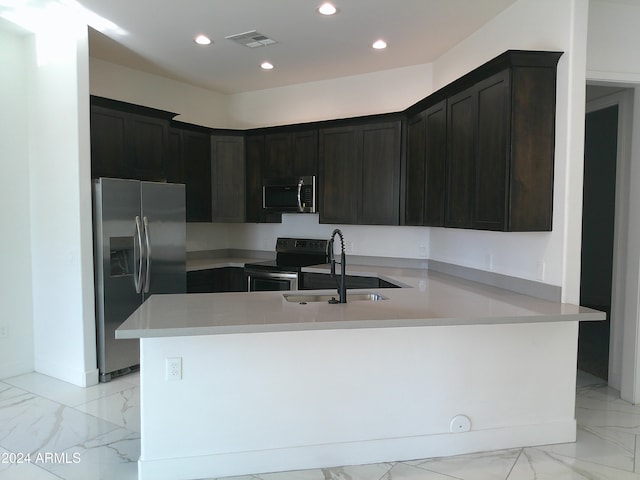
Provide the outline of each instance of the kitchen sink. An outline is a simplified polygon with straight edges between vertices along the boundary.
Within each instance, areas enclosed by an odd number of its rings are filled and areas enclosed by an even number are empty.
[[[282,295],[287,302],[298,303],[327,302],[333,298],[337,300],[338,294],[288,294],[286,293]],[[376,301],[387,300],[387,297],[375,292],[362,292],[360,293],[349,293],[347,296],[347,302],[356,301]]]

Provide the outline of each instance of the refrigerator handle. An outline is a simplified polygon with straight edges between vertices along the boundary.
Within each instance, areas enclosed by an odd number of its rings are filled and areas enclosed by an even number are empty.
[[[150,241],[149,224],[148,219],[145,215],[143,218],[144,233],[145,241],[145,261],[146,265],[145,272],[144,289],[144,293],[148,293],[150,288],[150,280],[151,258],[151,248]]]
[[[134,282],[136,293],[141,293],[142,289],[142,278],[143,256],[142,231],[140,216],[135,216],[135,229],[134,252]]]

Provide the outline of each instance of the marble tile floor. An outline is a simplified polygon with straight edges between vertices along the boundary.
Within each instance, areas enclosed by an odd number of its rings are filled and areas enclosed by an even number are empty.
[[[85,389],[36,373],[0,380],[0,480],[127,480],[137,478],[137,460],[140,448],[139,374],[133,374]],[[451,457],[322,469],[234,477],[233,480],[457,480],[640,480],[640,406],[633,406],[619,398],[619,394],[595,377],[579,371],[576,400],[577,443],[511,449]],[[29,462],[23,457],[30,452]]]

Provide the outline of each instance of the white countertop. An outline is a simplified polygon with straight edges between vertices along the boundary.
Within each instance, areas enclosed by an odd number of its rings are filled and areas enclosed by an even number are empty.
[[[605,313],[574,305],[552,302],[426,270],[367,266],[347,265],[347,274],[372,276],[403,285],[408,288],[381,288],[361,290],[349,290],[347,295],[362,291],[374,291],[388,298],[380,301],[355,301],[334,305],[323,302],[291,303],[284,300],[283,292],[268,292],[153,295],[116,330],[116,338],[136,338],[310,330],[485,324],[604,320]],[[327,265],[304,269],[309,272],[328,272]],[[220,259],[219,266],[239,266],[227,259]],[[300,293],[334,293],[335,290],[306,291]]]

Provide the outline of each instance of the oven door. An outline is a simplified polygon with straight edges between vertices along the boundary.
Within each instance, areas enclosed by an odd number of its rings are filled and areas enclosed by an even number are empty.
[[[293,272],[277,272],[255,271],[245,269],[245,272],[247,280],[247,292],[262,291],[281,291],[298,290],[298,274]]]

